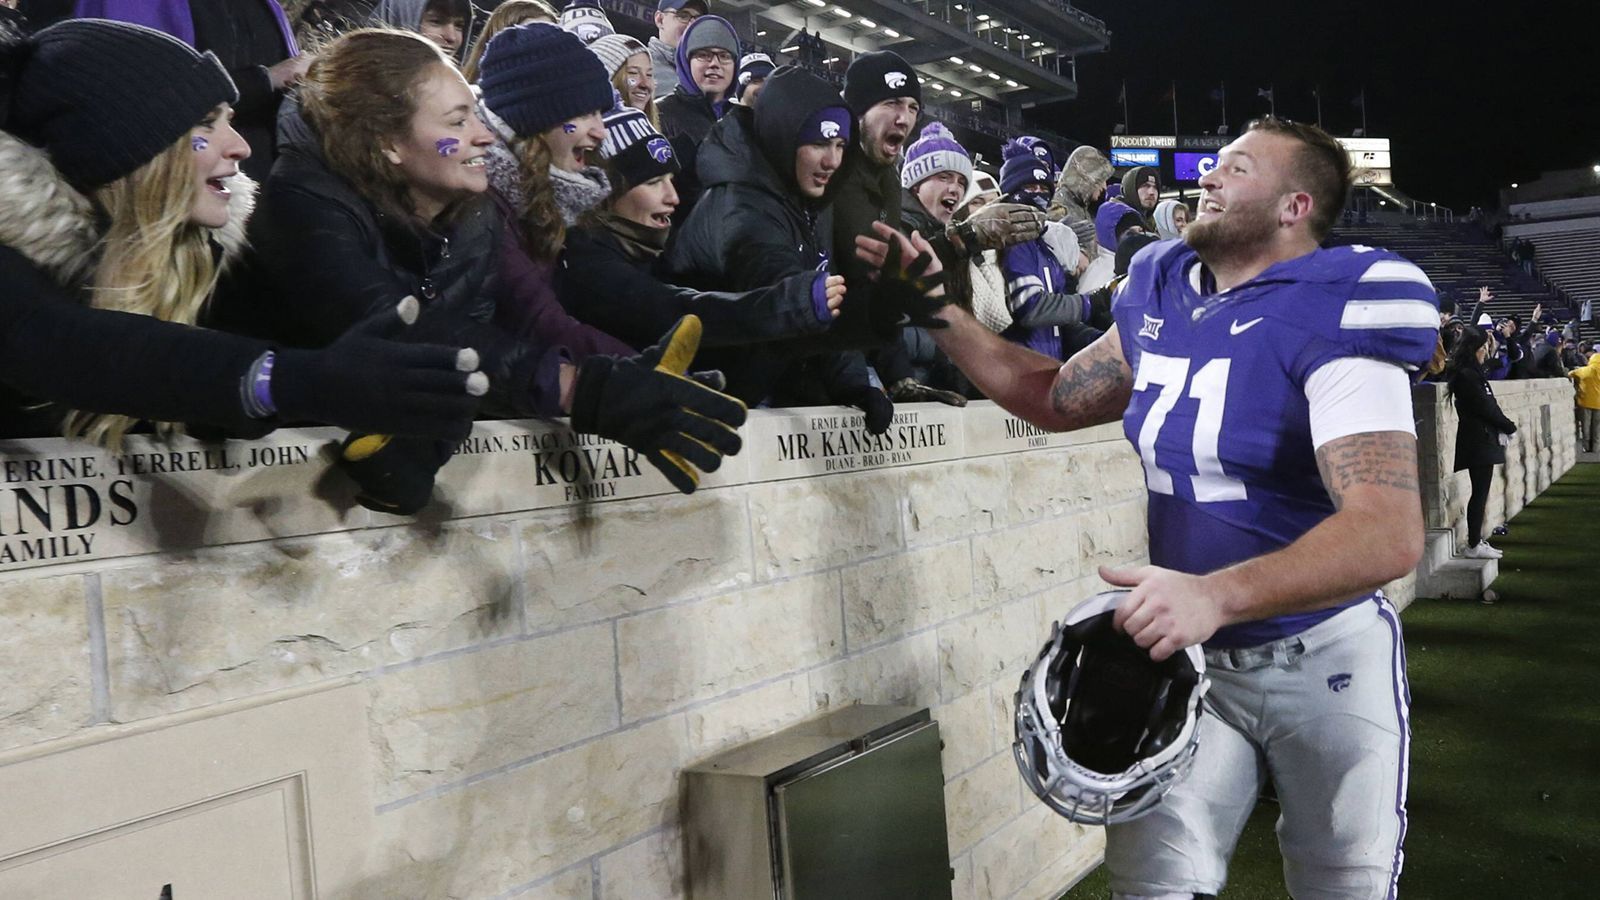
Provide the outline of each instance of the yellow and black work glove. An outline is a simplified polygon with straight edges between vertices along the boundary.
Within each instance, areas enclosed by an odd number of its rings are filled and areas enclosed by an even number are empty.
[[[452,456],[456,442],[373,434],[361,435],[352,434],[341,444],[338,465],[358,486],[357,502],[369,509],[390,514],[407,516],[416,514],[431,501],[436,474]]]
[[[736,429],[745,422],[747,411],[743,403],[706,385],[704,373],[685,374],[698,349],[702,328],[699,318],[690,314],[679,320],[657,344],[635,358],[600,356],[588,358],[579,369],[570,416],[574,430],[610,438],[637,450],[682,493],[692,493],[698,485],[700,473],[719,469],[723,457],[736,454],[743,444]]]

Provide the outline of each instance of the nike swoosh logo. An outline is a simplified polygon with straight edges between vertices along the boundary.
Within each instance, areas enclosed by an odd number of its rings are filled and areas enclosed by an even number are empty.
[[[1230,335],[1238,335],[1260,323],[1264,317],[1258,317],[1242,324],[1235,320],[1230,326]]]

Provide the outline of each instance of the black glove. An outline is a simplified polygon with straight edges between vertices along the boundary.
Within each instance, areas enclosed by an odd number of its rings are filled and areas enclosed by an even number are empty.
[[[338,465],[358,486],[357,502],[368,509],[398,515],[414,515],[430,501],[437,471],[448,461],[456,443],[382,435],[350,435],[341,446]]]
[[[678,490],[686,494],[696,490],[700,473],[719,469],[723,456],[736,454],[743,443],[736,430],[745,421],[747,413],[743,402],[705,386],[702,373],[686,378],[685,370],[697,351],[701,333],[701,320],[692,315],[681,318],[658,344],[634,358],[595,356],[585,361],[579,371],[571,409],[572,428],[616,440],[641,452]]]
[[[895,402],[937,402],[962,408],[967,402],[967,398],[958,393],[934,388],[920,383],[911,378],[903,378],[889,388],[889,397]]]
[[[470,433],[480,398],[488,389],[487,377],[477,372],[478,358],[476,351],[435,345],[401,343],[392,339],[417,317],[417,300],[408,297],[392,310],[386,310],[356,325],[330,346],[317,350],[277,349],[270,375],[270,396],[278,418],[289,421],[310,421],[339,426],[360,433],[396,434],[458,442]],[[241,385],[242,393],[253,389],[248,375]]]
[[[841,398],[843,402],[864,412],[866,429],[873,435],[881,435],[887,431],[891,423],[894,412],[894,404],[882,390],[869,384]]]
[[[872,295],[874,325],[883,338],[890,339],[897,337],[899,328],[909,326],[931,329],[948,328],[948,323],[936,317],[935,313],[951,303],[945,291],[939,290],[945,286],[944,272],[929,276],[925,274],[933,261],[932,254],[924,252],[902,269],[900,265],[900,252],[897,242],[890,242],[887,260],[882,269],[880,279],[873,288]],[[938,296],[928,296],[936,290]]]
[[[1115,281],[1088,294],[1089,302],[1089,316],[1085,321],[1088,325],[1101,331],[1107,331],[1115,321],[1112,312],[1114,291],[1119,282]]]

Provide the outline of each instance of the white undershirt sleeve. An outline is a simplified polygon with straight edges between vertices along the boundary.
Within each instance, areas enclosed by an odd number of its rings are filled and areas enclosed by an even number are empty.
[[[1416,436],[1410,382],[1404,370],[1397,364],[1367,357],[1343,357],[1324,364],[1307,379],[1305,392],[1309,405],[1309,421],[1314,448],[1318,448],[1335,439],[1364,432],[1399,431]]]

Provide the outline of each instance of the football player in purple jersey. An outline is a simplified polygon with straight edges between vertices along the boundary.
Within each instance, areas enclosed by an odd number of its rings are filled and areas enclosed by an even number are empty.
[[[941,347],[986,395],[1037,426],[1064,431],[1118,420],[1145,465],[1151,565],[1099,573],[1130,592],[1115,620],[1155,661],[1201,643],[1211,681],[1195,769],[1152,814],[1107,829],[1107,860],[1115,898],[1190,898],[1216,895],[1225,884],[1227,862],[1264,781],[1270,776],[1282,804],[1277,830],[1289,892],[1296,898],[1387,898],[1395,895],[1401,863],[1409,748],[1408,693],[1399,618],[1379,587],[1414,570],[1424,544],[1408,372],[1429,362],[1438,331],[1437,296],[1422,270],[1395,254],[1364,246],[1320,247],[1343,207],[1352,180],[1349,157],[1336,141],[1320,129],[1271,118],[1256,122],[1219,154],[1219,165],[1202,179],[1198,217],[1180,240],[1159,241],[1137,254],[1114,302],[1115,327],[1064,364],[1003,340],[954,305],[935,312],[949,327],[932,331]],[[862,254],[875,257],[885,244],[863,243]]]

